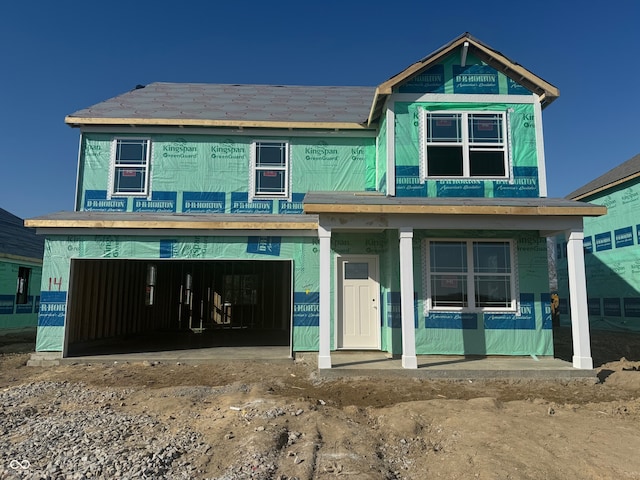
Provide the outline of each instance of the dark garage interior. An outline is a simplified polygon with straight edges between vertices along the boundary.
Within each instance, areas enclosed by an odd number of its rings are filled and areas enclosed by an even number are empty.
[[[272,345],[285,346],[290,345],[292,289],[292,261],[219,260],[166,260],[74,259],[71,266],[71,280],[67,318],[67,356],[94,354],[173,350],[222,346],[259,346]]]

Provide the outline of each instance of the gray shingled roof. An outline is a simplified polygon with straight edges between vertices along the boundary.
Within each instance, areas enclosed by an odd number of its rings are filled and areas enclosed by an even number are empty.
[[[584,196],[596,190],[603,189],[609,185],[616,184],[625,179],[640,174],[640,154],[638,154],[625,162],[612,169],[581,187],[570,193],[564,198],[573,199]]]
[[[168,83],[156,82],[70,114],[69,119],[80,118],[182,119],[201,120],[312,122],[336,122],[363,123],[367,120],[376,87],[336,86],[299,86]]]
[[[388,205],[411,206],[479,206],[512,207],[544,207],[575,208],[587,210],[593,205],[588,203],[559,198],[522,198],[464,197],[389,197],[378,194],[363,194],[359,192],[310,192],[305,195],[303,202],[307,204],[321,204],[330,205],[334,204],[351,205]]]
[[[24,227],[23,220],[1,208],[0,209],[0,257],[5,254],[42,260],[44,251],[44,238],[37,236],[35,230]]]
[[[110,212],[88,211],[61,211],[27,219],[34,222],[47,221],[114,222],[153,222],[192,223],[222,222],[229,224],[229,228],[233,228],[233,223],[275,223],[279,222],[294,223],[305,223],[318,220],[318,216],[303,214],[237,214],[215,213],[207,214],[143,212]]]

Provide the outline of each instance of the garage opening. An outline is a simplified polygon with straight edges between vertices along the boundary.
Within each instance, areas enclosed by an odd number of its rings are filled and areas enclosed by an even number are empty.
[[[70,291],[67,318],[67,355],[72,356],[113,352],[117,353],[231,346],[289,345],[291,332],[292,278],[292,261],[248,261],[226,260],[204,261],[169,260],[90,260],[78,259],[72,261]]]

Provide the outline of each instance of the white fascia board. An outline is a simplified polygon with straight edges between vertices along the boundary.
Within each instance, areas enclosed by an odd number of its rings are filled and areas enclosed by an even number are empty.
[[[83,135],[81,131],[79,138],[77,158],[76,174],[75,191],[75,196],[74,207],[75,211],[80,211],[82,203],[82,199],[80,197],[80,190],[79,192],[80,184],[80,167],[82,159],[82,149]]]
[[[394,110],[395,104],[392,102],[387,102],[386,115],[387,131],[387,195],[395,197],[396,193],[395,157],[395,114]]]
[[[375,188],[377,192],[377,190],[379,185],[379,181],[378,172],[379,172],[378,163],[382,160],[380,159],[379,140],[379,136],[377,136],[375,140]]]
[[[403,93],[395,93],[391,95],[391,101],[396,102],[415,103],[419,102],[430,103],[503,103],[516,104],[532,104],[538,101],[538,97],[534,95],[512,95],[490,94],[451,94],[429,93],[425,94]]]
[[[548,193],[547,190],[546,163],[544,149],[543,129],[542,118],[542,109],[539,100],[534,103],[534,111],[536,142],[536,146],[538,169],[539,197],[547,197]]]
[[[158,134],[186,135],[239,136],[249,136],[254,137],[259,136],[288,138],[286,137],[310,137],[363,138],[376,137],[378,132],[374,129],[368,130],[314,130],[250,128],[239,128],[235,127],[225,128],[216,127],[208,128],[204,127],[200,128],[188,127],[184,128],[180,127],[145,127],[117,125],[118,126],[87,126],[81,127],[80,131],[85,133],[132,134],[141,134],[145,135]]]

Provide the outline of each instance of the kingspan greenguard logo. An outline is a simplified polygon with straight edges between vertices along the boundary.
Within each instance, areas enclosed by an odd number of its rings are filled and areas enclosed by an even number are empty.
[[[617,207],[617,200],[610,196],[608,195],[601,199],[602,205],[606,206],[609,210],[613,209]]]
[[[386,239],[369,238],[365,240],[365,245],[366,253],[382,253],[387,251],[388,243]]]
[[[86,152],[90,154],[97,155],[101,154],[102,152],[102,146],[100,143],[92,142],[88,142],[86,146]]]
[[[120,256],[120,243],[118,237],[114,236],[97,236],[96,240],[101,252],[101,256],[104,258],[116,258]]]
[[[616,263],[611,266],[611,270],[617,275],[624,275],[626,272],[626,265],[620,262],[619,262],[617,263]]]
[[[351,160],[354,161],[363,161],[365,158],[365,148],[361,146],[357,146],[359,147],[352,147],[351,150]]]
[[[108,161],[108,158],[110,150],[106,145],[104,146],[99,142],[93,141],[89,141],[86,145],[84,153],[84,160],[87,166],[90,167],[99,169],[102,168],[102,163]]]
[[[162,156],[166,158],[195,159],[197,156],[197,148],[195,145],[191,145],[183,138],[177,138],[173,143],[167,143],[162,146]]]
[[[305,147],[305,158],[307,161],[322,162],[337,162],[338,158],[338,149],[334,147],[330,147],[325,141],[321,141],[313,146],[309,146]]]
[[[65,240],[66,240],[66,251],[71,255],[79,255],[80,253],[80,242],[81,238],[78,236],[67,236]]]
[[[535,118],[534,114],[530,113],[524,113],[522,114],[523,126],[526,128],[534,128],[535,126]]]
[[[211,145],[210,150],[210,158],[213,159],[236,160],[241,160],[247,158],[246,144],[238,144],[229,138],[225,138],[219,143]]]
[[[542,251],[546,251],[547,247],[545,242],[539,238],[535,237],[520,237],[517,241],[517,247],[518,251],[536,251],[540,252]]]
[[[205,237],[195,236],[197,237],[193,237],[193,242],[187,246],[184,250],[184,256],[188,258],[202,258],[206,257],[207,249],[207,238]]]
[[[640,198],[640,194],[638,192],[634,191],[633,187],[628,187],[624,192],[622,195],[621,200],[623,205],[626,204],[637,202]]]

